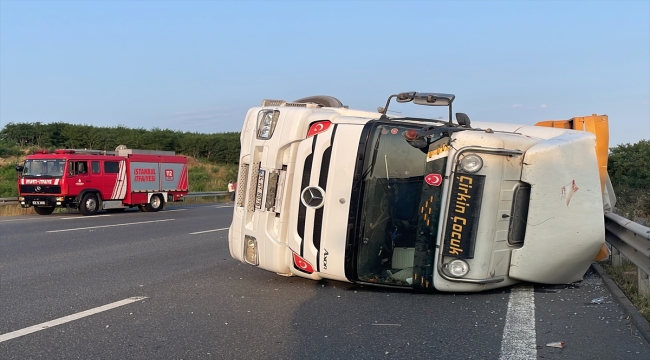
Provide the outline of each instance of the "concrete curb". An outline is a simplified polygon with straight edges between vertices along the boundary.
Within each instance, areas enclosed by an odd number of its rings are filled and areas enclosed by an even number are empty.
[[[628,315],[632,323],[637,329],[646,342],[650,344],[650,324],[638,311],[614,281],[610,278],[602,267],[598,264],[594,262],[592,265],[592,269],[597,272],[602,279],[605,286],[611,294],[613,299],[623,308],[625,314]]]

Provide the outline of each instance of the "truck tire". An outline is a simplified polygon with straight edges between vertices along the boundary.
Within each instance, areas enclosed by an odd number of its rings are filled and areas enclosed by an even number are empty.
[[[79,205],[79,211],[83,216],[94,215],[98,211],[99,207],[99,202],[96,194],[92,193],[88,193],[83,196],[82,200]]]
[[[152,196],[149,203],[145,205],[145,211],[150,212],[156,212],[163,209],[164,205],[164,201],[161,195],[157,194]]]
[[[296,103],[315,103],[324,107],[332,107],[339,108],[344,107],[342,103],[336,98],[329,96],[321,95],[319,96],[312,96],[299,99],[294,101]]]
[[[37,214],[42,215],[47,215],[51,214],[54,210],[56,208],[52,207],[44,207],[34,206],[34,209]]]

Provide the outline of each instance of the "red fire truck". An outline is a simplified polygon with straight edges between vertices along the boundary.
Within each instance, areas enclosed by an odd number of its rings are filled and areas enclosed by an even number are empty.
[[[82,215],[93,215],[99,210],[104,209],[110,212],[117,212],[137,206],[142,211],[154,212],[163,209],[166,202],[179,201],[188,193],[188,180],[187,159],[183,156],[176,156],[173,151],[157,151],[129,149],[121,145],[113,152],[94,150],[74,150],[70,149],[56,150],[51,153],[46,150],[39,150],[28,156],[22,165],[15,167],[19,173],[18,186],[20,203],[23,208],[32,206],[39,215],[50,215],[56,207],[77,208]]]

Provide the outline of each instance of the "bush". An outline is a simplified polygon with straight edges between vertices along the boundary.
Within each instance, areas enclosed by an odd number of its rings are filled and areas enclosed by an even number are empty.
[[[212,179],[209,174],[205,167],[199,166],[190,167],[188,171],[190,190],[192,192],[201,192],[206,191],[208,186],[208,182]]]
[[[614,188],[617,199],[617,212],[622,216],[634,221],[638,219],[650,219],[650,141],[643,140],[635,144],[626,144],[615,147],[610,150],[608,166],[608,172]]]
[[[15,164],[11,163],[6,163],[8,164],[0,165],[0,197],[18,197],[17,182],[17,176],[15,168]]]
[[[8,157],[19,156],[23,154],[19,147],[17,146],[11,146],[4,143],[0,143],[0,157]]]

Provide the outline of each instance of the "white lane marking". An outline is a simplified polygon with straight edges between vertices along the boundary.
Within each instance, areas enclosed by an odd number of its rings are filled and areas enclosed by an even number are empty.
[[[126,299],[77,313],[29,327],[23,329],[0,335],[0,343],[49,328],[79,319],[115,308],[146,299],[148,297],[132,297]]]
[[[45,231],[48,233],[64,232],[71,231],[84,230],[91,229],[104,228],[111,227],[124,226],[140,224],[141,224],[170,221],[174,221],[176,219],[164,219],[160,220],[145,221],[139,222],[126,223],[118,224],[107,225],[97,226],[87,227],[77,228],[67,229],[57,230]]]
[[[533,285],[524,285],[511,288],[507,310],[505,324],[501,346],[500,360],[513,359],[537,359],[535,317],[534,290]]]
[[[0,220],[0,222],[12,222],[19,221],[34,220],[32,219],[12,219],[10,220]]]
[[[175,209],[173,210],[165,210],[165,212],[181,211],[184,211],[188,209]]]
[[[220,231],[224,230],[228,230],[230,228],[220,228],[222,229],[217,229],[202,231],[190,233],[192,235],[196,234],[200,234],[204,233]]]
[[[233,208],[233,206],[216,206],[213,208]]]
[[[102,217],[111,216],[110,214],[102,214],[102,215],[84,216],[67,217],[58,218],[63,220],[74,219],[90,219],[98,217]]]

